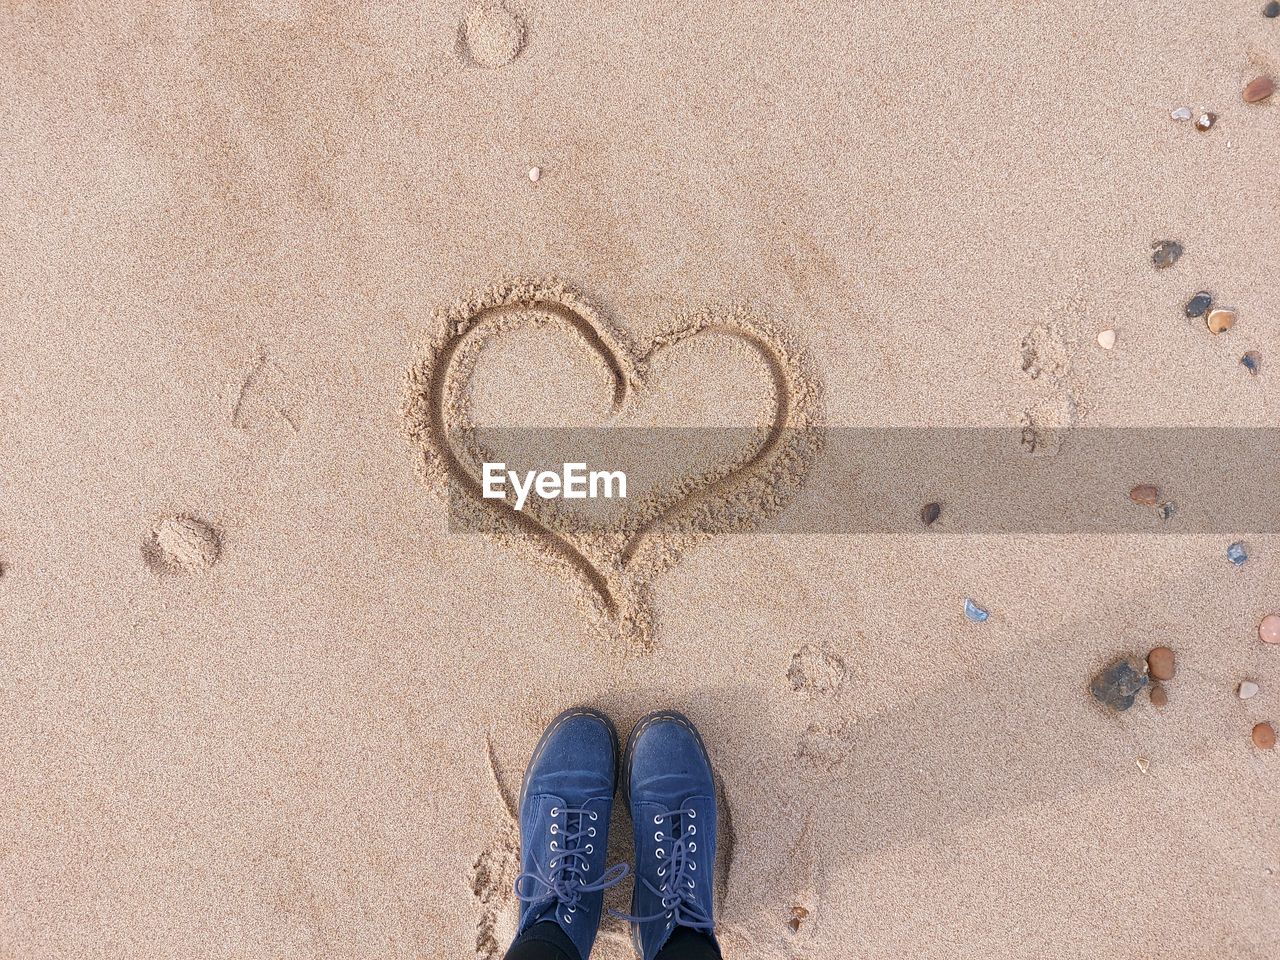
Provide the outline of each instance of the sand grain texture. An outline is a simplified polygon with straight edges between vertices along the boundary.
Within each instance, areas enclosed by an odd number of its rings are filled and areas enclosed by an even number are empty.
[[[1247,81],[1280,74],[1277,26],[1251,3],[902,4],[387,3],[323,0],[128,3],[7,1],[0,22],[5,148],[0,151],[0,744],[0,955],[57,958],[495,958],[514,927],[512,787],[547,720],[579,701],[609,711],[623,734],[646,711],[673,706],[696,721],[716,760],[725,804],[719,916],[726,960],[1216,957],[1273,960],[1280,937],[1280,765],[1249,733],[1280,714],[1280,661],[1256,630],[1277,604],[1279,537],[1263,534],[959,535],[965,505],[937,489],[941,519],[903,535],[778,534],[769,517],[816,448],[820,427],[1000,426],[1034,468],[1049,470],[1081,427],[1119,425],[1275,426],[1280,405],[1271,360],[1251,377],[1239,357],[1280,350],[1280,248],[1274,243],[1280,105],[1242,102]],[[742,482],[756,486],[727,510],[670,517],[637,541],[642,511],[589,551],[597,581],[529,538],[451,534],[431,425],[432,356],[476,309],[512,306],[476,356],[471,394],[453,384],[463,441],[490,442],[504,403],[591,423],[663,421],[665,409],[767,430],[778,370],[803,416]],[[1110,714],[1088,696],[1088,678],[1116,657],[1176,651],[1168,705]],[[215,527],[224,547],[209,568],[159,577],[139,551],[160,518],[187,516]],[[1182,307],[1201,288],[1239,312],[1233,329],[1214,337]],[[595,957],[631,956],[624,925],[606,920]],[[173,529],[162,543],[202,566],[203,540]],[[1168,115],[1182,104],[1219,117],[1204,134]],[[1155,270],[1151,244],[1171,238],[1186,251],[1171,268]],[[1149,481],[1177,500],[1179,477],[1131,477],[1116,493]],[[678,477],[653,476],[648,491],[688,499]],[[610,855],[629,856],[628,820],[619,815]],[[992,613],[981,625],[963,619],[966,596]],[[1249,563],[1235,568],[1223,551],[1247,538]]]

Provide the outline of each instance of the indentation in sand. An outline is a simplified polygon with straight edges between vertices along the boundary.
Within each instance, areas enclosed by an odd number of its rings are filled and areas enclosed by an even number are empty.
[[[519,833],[513,823],[499,837],[476,858],[471,871],[471,889],[477,908],[475,953],[481,960],[497,960],[514,937],[518,919],[513,888],[519,869]]]
[[[514,61],[524,47],[526,32],[522,19],[499,0],[481,0],[472,5],[466,14],[460,30],[462,44],[466,54],[474,64],[490,69],[502,67]]]
[[[833,772],[847,760],[852,746],[854,720],[842,717],[834,717],[830,719],[816,720],[809,724],[798,739],[795,757],[801,763],[818,770]]]
[[[288,377],[282,369],[265,354],[260,354],[244,374],[231,410],[231,422],[234,427],[249,432],[265,432],[275,428],[284,428],[294,433],[298,432],[300,403]]]
[[[632,647],[648,648],[654,620],[648,595],[655,578],[675,565],[683,551],[717,534],[751,529],[784,507],[799,488],[821,446],[818,390],[801,357],[774,326],[746,311],[710,309],[678,316],[641,350],[612,327],[584,298],[558,281],[521,279],[502,283],[455,303],[438,317],[438,332],[421,350],[409,372],[403,416],[406,434],[420,452],[420,469],[431,488],[451,497],[454,514],[502,543],[517,544],[568,576],[578,588],[583,607],[609,635]],[[772,403],[743,450],[702,474],[681,478],[629,504],[608,527],[584,532],[566,529],[553,508],[531,500],[521,512],[505,501],[483,499],[481,492],[481,463],[502,459],[482,445],[472,418],[469,385],[478,357],[492,339],[525,323],[550,325],[584,343],[611,385],[613,411],[621,411],[645,386],[649,364],[661,351],[694,338],[720,336],[756,353],[767,371]]]
[[[157,574],[174,574],[206,570],[218,560],[221,550],[220,533],[213,527],[189,516],[173,516],[162,519],[154,526],[144,541],[142,550],[145,561]]]
[[[787,678],[793,690],[811,696],[827,696],[837,693],[843,685],[847,672],[844,659],[837,653],[825,647],[805,644],[793,654],[787,673]]]
[[[478,856],[473,864],[470,879],[470,889],[476,905],[476,957],[482,960],[497,960],[514,937],[518,919],[514,889],[515,879],[519,872],[519,835],[516,806],[518,802],[497,761],[491,737],[486,736],[486,763],[505,815],[505,821],[494,840]]]

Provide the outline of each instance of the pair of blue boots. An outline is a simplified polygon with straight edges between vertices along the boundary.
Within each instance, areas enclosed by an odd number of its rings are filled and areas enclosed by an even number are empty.
[[[697,730],[684,715],[667,710],[644,716],[632,730],[619,771],[618,735],[607,716],[580,706],[556,716],[537,745],[525,773],[520,800],[521,870],[514,889],[522,904],[516,943],[537,923],[554,921],[575,946],[580,960],[587,960],[601,919],[604,890],[624,880],[629,870],[624,862],[605,869],[608,827],[619,778],[634,827],[636,867],[631,915],[617,914],[631,923],[633,943],[642,960],[652,960],[680,927],[703,933],[717,952],[712,919],[713,875],[716,845],[716,799],[711,763]]]

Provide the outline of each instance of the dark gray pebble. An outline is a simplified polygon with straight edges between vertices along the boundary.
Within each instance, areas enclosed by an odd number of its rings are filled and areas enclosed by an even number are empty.
[[[1123,659],[1114,662],[1094,677],[1089,688],[1093,696],[1105,705],[1119,711],[1124,711],[1133,705],[1137,694],[1148,682],[1147,677],[1128,660]]]
[[[1153,242],[1152,262],[1156,269],[1165,269],[1174,265],[1183,253],[1183,248],[1177,241],[1169,240]]]
[[[1185,315],[1189,318],[1198,318],[1204,316],[1210,308],[1213,302],[1211,294],[1207,291],[1200,291],[1187,303],[1184,309]]]

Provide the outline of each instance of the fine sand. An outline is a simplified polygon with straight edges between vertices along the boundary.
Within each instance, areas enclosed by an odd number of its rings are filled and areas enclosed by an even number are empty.
[[[0,958],[498,958],[514,930],[518,837],[512,814],[524,762],[549,718],[575,702],[606,710],[624,735],[643,712],[674,706],[697,722],[717,764],[722,794],[718,921],[726,959],[1280,957],[1280,755],[1250,744],[1254,723],[1280,720],[1280,649],[1257,641],[1259,620],[1280,605],[1280,536],[1152,520],[1151,531],[998,533],[969,524],[952,496],[934,527],[848,533],[813,509],[826,484],[859,496],[875,465],[839,459],[845,428],[1001,427],[1025,462],[1050,471],[1088,427],[1277,427],[1280,102],[1243,103],[1240,89],[1258,74],[1280,75],[1280,20],[1261,16],[1263,2],[832,4],[260,0],[130,3],[1,0],[4,145],[0,152]],[[559,507],[516,512],[476,497],[478,464],[511,439],[592,437],[624,425],[637,494],[587,523]],[[1178,655],[1167,704],[1110,712],[1088,694],[1094,673],[1160,644]],[[1182,307],[1201,288],[1239,312],[1235,327],[1216,337]],[[625,924],[607,918],[594,957],[631,957]],[[1179,499],[1178,476],[1117,478],[1117,503],[1140,481]],[[1155,270],[1151,244],[1168,238],[1186,247],[1174,266]],[[1181,105],[1218,114],[1208,133],[1169,117]],[[630,857],[629,819],[618,810],[610,854]],[[714,439],[672,449],[671,427]],[[1265,358],[1258,377],[1238,364],[1247,349]],[[1227,562],[1231,541],[1247,540],[1248,563]],[[964,618],[966,597],[991,613],[982,624]]]

